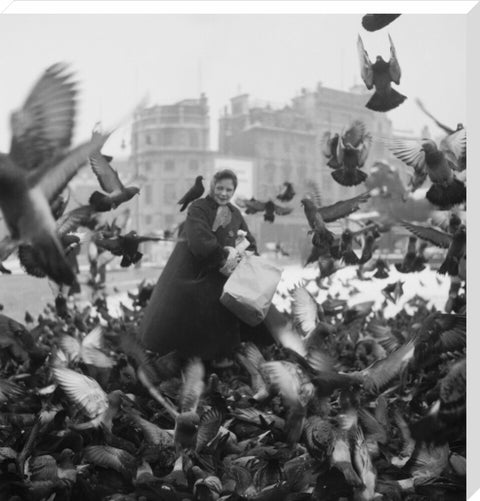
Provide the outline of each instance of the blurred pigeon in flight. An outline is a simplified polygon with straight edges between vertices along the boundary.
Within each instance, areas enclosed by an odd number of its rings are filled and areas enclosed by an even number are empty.
[[[69,151],[75,116],[76,100],[76,84],[66,72],[66,65],[56,64],[47,69],[35,85],[21,109],[11,115],[12,140],[9,154],[0,154],[0,206],[12,239],[33,245],[36,249],[42,267],[50,278],[58,283],[73,284],[75,276],[66,258],[60,242],[56,234],[55,222],[49,204],[60,194],[93,152],[101,147],[109,135],[100,135]]]
[[[282,202],[288,202],[292,200],[295,195],[295,192],[292,183],[288,182],[284,182],[282,186],[281,192],[277,195],[277,199],[281,201]]]
[[[365,14],[362,19],[362,25],[364,29],[370,32],[373,32],[381,29],[388,25],[402,14]]]
[[[135,186],[129,186],[127,187],[123,185],[116,170],[113,169],[110,164],[112,157],[102,154],[98,148],[89,158],[92,169],[98,180],[101,187],[106,193],[101,193],[95,190],[90,197],[89,203],[97,212],[107,212],[118,207],[121,204],[129,200],[139,193],[139,188]],[[92,133],[92,141],[101,136],[100,132],[94,129]]]
[[[389,111],[397,107],[404,102],[407,98],[395,90],[391,86],[391,81],[399,85],[401,76],[401,69],[397,59],[395,48],[392,40],[389,35],[390,45],[390,59],[387,63],[381,56],[377,56],[375,63],[371,63],[367,52],[364,47],[361,37],[358,35],[357,47],[359,55],[361,72],[362,79],[369,90],[375,87],[375,92],[365,106],[374,111],[385,112]]]

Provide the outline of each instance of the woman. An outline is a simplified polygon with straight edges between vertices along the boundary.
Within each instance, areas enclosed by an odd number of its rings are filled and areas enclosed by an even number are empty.
[[[242,340],[250,339],[259,344],[273,343],[265,324],[252,328],[241,321],[221,304],[219,300],[226,280],[241,259],[241,254],[234,248],[239,229],[245,232],[250,245],[247,249],[257,254],[256,244],[239,210],[230,203],[238,183],[235,173],[229,170],[221,170],[214,175],[208,196],[194,201],[189,207],[186,220],[179,235],[180,240],[175,247],[155,287],[140,326],[140,334],[146,348],[163,355],[175,350],[182,357],[198,356],[205,360],[220,359],[230,355]],[[281,314],[272,307],[265,322],[270,329],[284,322]]]

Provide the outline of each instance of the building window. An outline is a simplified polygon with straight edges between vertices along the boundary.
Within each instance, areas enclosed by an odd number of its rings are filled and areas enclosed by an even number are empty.
[[[171,172],[175,170],[175,164],[174,160],[169,159],[171,160],[165,160],[165,171]]]
[[[175,188],[175,184],[171,183],[165,183],[164,186],[164,202],[167,204],[171,204],[176,202]]]
[[[197,148],[199,144],[198,135],[196,131],[189,131],[189,141],[190,147],[195,148]]]
[[[304,145],[300,145],[299,148],[299,152],[301,156],[305,156],[306,150],[305,146]]]
[[[284,143],[284,150],[285,152],[289,152],[290,150],[290,142],[287,140],[285,140]]]
[[[171,146],[173,143],[173,131],[169,129],[165,129],[163,132],[163,145],[166,146]]]
[[[145,171],[151,171],[152,165],[151,167],[151,162],[147,161],[144,163],[144,167]]]
[[[147,184],[146,186],[145,184],[145,201],[146,205],[151,205],[152,203],[152,186],[151,184]]]
[[[267,152],[271,155],[272,155],[274,151],[274,145],[273,141],[268,141],[266,142],[266,146]]]
[[[151,137],[148,133],[145,137],[145,144],[150,145],[152,144],[151,139]]]
[[[152,215],[146,215],[144,221],[146,226],[150,226],[152,223]]]
[[[198,169],[198,160],[194,159],[193,159],[189,161],[189,170],[192,171],[196,172]]]

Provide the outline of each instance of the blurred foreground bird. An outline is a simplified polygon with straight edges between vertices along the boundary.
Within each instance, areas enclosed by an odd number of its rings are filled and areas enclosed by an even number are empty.
[[[56,282],[71,285],[76,278],[66,258],[60,242],[56,234],[55,223],[49,204],[60,194],[93,152],[101,148],[110,134],[99,135],[69,151],[75,118],[76,104],[75,100],[76,84],[71,78],[65,65],[57,64],[47,69],[32,89],[22,109],[14,113],[11,118],[12,138],[10,154],[0,154],[0,206],[12,238],[35,247],[41,266],[49,277]]]
[[[277,196],[276,198],[282,202],[288,202],[292,200],[294,198],[295,194],[294,188],[292,183],[288,182],[284,182],[282,186],[282,188],[280,192]]]
[[[97,246],[106,250],[107,250],[116,256],[121,256],[122,258],[120,265],[123,267],[127,267],[138,262],[142,258],[143,254],[138,251],[138,247],[142,243],[150,241],[159,241],[164,239],[159,237],[140,236],[133,230],[124,235],[120,235],[116,237],[107,239],[97,239],[95,242]]]
[[[333,139],[330,139],[330,132],[325,133],[323,140],[323,153],[329,161],[327,165],[335,170],[330,174],[338,183],[344,186],[356,186],[367,179],[367,174],[359,169],[365,165],[372,143],[372,136],[366,130],[365,124],[359,120],[355,120],[347,131],[340,136],[336,135]]]
[[[107,212],[116,208],[123,203],[128,201],[140,192],[139,188],[135,186],[124,186],[120,179],[117,171],[111,167],[110,163],[113,159],[112,157],[102,154],[99,147],[89,158],[90,165],[101,186],[105,193],[101,193],[95,190],[89,198],[89,203],[97,212]],[[92,132],[92,141],[95,141],[98,136],[101,136],[99,131],[95,129]]]
[[[365,106],[374,111],[384,112],[389,111],[397,107],[404,102],[407,98],[391,87],[391,81],[399,85],[401,76],[401,69],[396,54],[395,48],[392,40],[389,35],[390,47],[390,59],[387,63],[381,56],[377,56],[375,63],[372,65],[359,34],[358,39],[357,46],[360,62],[361,76],[368,90],[375,88],[375,92]]]
[[[428,443],[442,444],[450,440],[455,438],[465,431],[466,421],[466,359],[464,358],[452,364],[447,374],[440,382],[439,395],[438,400],[434,403],[425,417],[411,425],[412,436],[417,440]]]
[[[254,214],[258,212],[264,212],[264,219],[265,221],[273,223],[275,219],[275,215],[281,216],[290,214],[294,208],[288,207],[284,207],[276,204],[271,200],[265,201],[267,202],[262,202],[253,198],[249,200],[236,198],[236,202],[239,207],[246,209],[246,214]]]
[[[179,212],[183,212],[188,206],[192,202],[202,196],[205,190],[202,181],[204,179],[203,176],[197,176],[194,184],[187,192],[177,203],[182,206]]]
[[[362,25],[364,29],[370,32],[373,32],[381,29],[393,22],[397,18],[402,14],[367,14],[362,17]]]

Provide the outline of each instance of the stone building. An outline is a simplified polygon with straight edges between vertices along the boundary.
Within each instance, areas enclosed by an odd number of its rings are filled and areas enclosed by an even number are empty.
[[[230,109],[226,108],[219,122],[219,151],[224,154],[250,156],[254,162],[254,196],[261,200],[274,199],[282,183],[288,181],[293,183],[298,194],[290,204],[294,209],[291,215],[278,217],[274,224],[264,223],[257,216],[252,222],[262,245],[275,240],[281,241],[294,254],[304,243],[307,227],[300,200],[306,188],[306,181],[313,180],[319,183],[325,205],[353,196],[366,189],[363,185],[351,188],[343,187],[333,180],[322,151],[322,139],[325,132],[341,133],[356,119],[362,120],[374,138],[392,136],[392,124],[385,115],[368,110],[365,106],[368,96],[360,85],[348,92],[327,88],[319,84],[313,92],[302,88],[301,94],[293,98],[291,104],[277,106],[251,99],[248,94],[232,97]],[[367,172],[376,159],[390,157],[385,147],[375,138],[365,169]]]
[[[143,109],[136,116],[132,127],[131,148],[131,162],[134,172],[144,180],[142,191],[137,201],[137,228],[139,232],[146,233],[173,228],[184,219],[184,215],[179,210],[178,201],[194,182],[196,176],[201,175],[209,177],[213,171],[213,162],[212,153],[209,148],[209,111],[207,99],[203,93],[199,99],[186,99],[172,105],[155,106]]]

